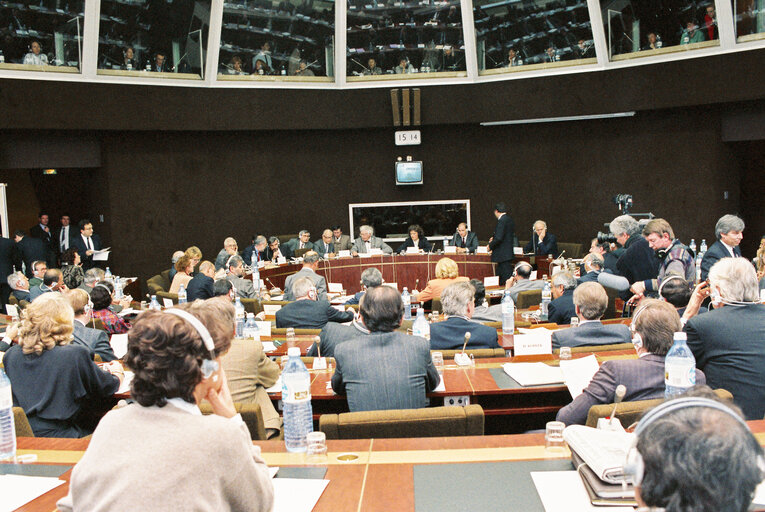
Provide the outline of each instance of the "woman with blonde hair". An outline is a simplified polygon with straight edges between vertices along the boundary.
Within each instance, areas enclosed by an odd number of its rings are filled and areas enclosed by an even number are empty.
[[[73,330],[74,312],[67,299],[59,293],[48,293],[40,296],[23,311],[20,323],[10,327],[8,334],[12,339],[18,338],[18,344],[11,347],[6,353],[3,362],[12,387],[13,404],[24,409],[36,437],[82,437],[92,432],[86,408],[99,405],[99,399],[110,397],[117,391],[124,377],[124,371],[120,363],[115,361],[100,369],[92,360],[88,348],[78,345],[70,345]]]
[[[435,269],[436,279],[429,280],[426,287],[418,296],[418,301],[423,302],[436,298],[440,298],[443,291],[447,286],[453,283],[463,281],[469,281],[469,277],[459,276],[459,272],[457,264],[454,260],[445,257],[440,259],[437,263]]]
[[[187,287],[192,278],[192,274],[194,267],[192,258],[185,253],[175,264],[176,273],[172,281],[169,291],[171,293],[178,293],[181,285]]]

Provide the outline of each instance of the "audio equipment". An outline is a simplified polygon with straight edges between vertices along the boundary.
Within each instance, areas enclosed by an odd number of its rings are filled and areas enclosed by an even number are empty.
[[[198,320],[195,316],[183,310],[172,308],[164,310],[168,313],[184,320],[193,326],[200,336],[206,348],[210,354],[210,359],[204,359],[201,366],[201,370],[204,378],[207,379],[212,376],[214,381],[218,381],[218,376],[213,374],[219,370],[219,365],[216,360],[214,342],[209,332],[202,322]]]

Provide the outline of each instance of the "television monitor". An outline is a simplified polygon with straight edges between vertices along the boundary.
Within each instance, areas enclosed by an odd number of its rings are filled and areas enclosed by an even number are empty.
[[[419,185],[423,184],[423,169],[421,161],[409,161],[405,162],[396,162],[396,185]]]

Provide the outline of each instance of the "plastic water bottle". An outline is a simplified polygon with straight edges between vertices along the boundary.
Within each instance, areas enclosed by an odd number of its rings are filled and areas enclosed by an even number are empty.
[[[694,356],[687,344],[687,336],[685,332],[676,332],[674,335],[674,341],[672,346],[666,356],[665,361],[665,399],[684,392],[694,386],[696,382],[696,361]]]
[[[245,317],[245,311],[244,307],[241,303],[241,299],[238,295],[235,300],[235,314],[236,336],[238,338],[242,338],[244,329]]]
[[[706,240],[704,239],[702,239],[699,250],[700,250],[700,253],[704,253],[708,251]]]
[[[152,295],[150,304],[149,309],[152,310],[160,311],[161,307],[157,299],[156,295]]]
[[[119,276],[115,276],[114,279],[114,295],[115,299],[120,299],[124,298],[123,289],[121,280]]]
[[[696,242],[695,244],[695,239],[692,238],[688,247],[694,255],[696,255],[697,247]]]
[[[548,306],[552,299],[551,286],[549,281],[545,278],[545,283],[542,292],[542,297],[541,310],[543,315],[548,315]]]
[[[247,313],[247,318],[244,326],[243,333],[243,337],[246,339],[260,340],[259,329],[255,320],[254,313]]]
[[[501,302],[502,318],[502,331],[503,335],[512,335],[514,332],[515,306],[509,290],[506,289]]]
[[[104,278],[104,280],[108,281],[112,281],[113,280],[113,276],[111,272],[109,267],[106,267]]]
[[[0,368],[0,460],[13,459],[16,454],[16,440],[14,420],[12,408],[13,404],[12,399],[11,385],[10,381],[2,368]]]
[[[415,320],[412,327],[413,335],[421,337],[428,339],[430,338],[430,325],[425,318],[424,309],[418,306]]]
[[[310,387],[311,377],[300,357],[300,348],[291,346],[288,350],[289,359],[281,375],[282,381],[282,391],[284,436],[286,449],[291,452],[305,452],[307,447],[307,434],[313,431],[313,422]]]
[[[259,293],[260,289],[260,275],[255,255],[253,254],[251,266],[252,274],[253,286],[256,293]]]
[[[3,53],[1,49],[0,52],[0,64],[4,63],[5,62],[5,58]]]
[[[181,283],[178,293],[178,304],[182,304],[187,303],[187,292],[184,285],[182,284]]]
[[[411,296],[409,292],[407,287],[404,287],[401,295],[404,308],[404,319],[409,320],[412,318],[411,313]]]

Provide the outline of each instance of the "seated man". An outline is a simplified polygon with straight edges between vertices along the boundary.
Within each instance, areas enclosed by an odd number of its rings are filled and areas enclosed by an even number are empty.
[[[287,277],[285,283],[284,300],[295,300],[295,296],[292,289],[293,285],[298,279],[307,278],[314,284],[318,294],[318,300],[323,301],[327,301],[327,288],[325,278],[315,273],[319,265],[319,255],[312,250],[304,254],[303,261],[303,268],[298,272]]]
[[[268,239],[268,246],[265,252],[265,259],[277,263],[278,258],[282,257],[288,260],[292,257],[292,253],[287,245],[283,247],[280,245],[280,241],[278,237],[273,236]]]
[[[556,323],[560,325],[569,325],[571,318],[577,316],[575,307],[573,301],[573,293],[577,283],[573,275],[568,272],[559,272],[552,277],[552,296],[553,300],[548,304],[548,322]]]
[[[507,280],[505,286],[510,290],[510,294],[514,302],[517,302],[518,294],[523,291],[534,290],[540,290],[544,288],[544,280],[540,279],[532,280],[530,279],[533,268],[531,264],[525,261],[521,261],[515,266],[513,274],[510,279]]]
[[[659,289],[659,297],[674,306],[678,313],[678,315],[682,317],[688,305],[692,295],[692,291],[687,281],[679,276],[668,276],[662,283]],[[699,312],[707,310],[704,309]]]
[[[642,478],[635,479],[635,497],[639,507],[651,507],[650,510],[710,512],[729,511],[745,511],[749,509],[756,489],[763,477],[764,457],[761,445],[740,417],[740,411],[714,400],[695,398],[693,402],[680,403],[682,398],[664,403],[655,409],[652,418],[642,419],[636,430],[637,441],[636,450],[642,460]]]
[[[384,281],[381,273],[377,268],[369,267],[362,272],[361,277],[361,283],[362,289],[344,304],[350,305],[355,304],[359,304],[361,299],[369,288],[371,288],[382,285]]]
[[[332,378],[332,388],[338,394],[346,394],[350,412],[374,410],[426,408],[430,404],[426,394],[431,391],[440,383],[440,377],[432,362],[428,340],[394,331],[401,325],[403,317],[403,304],[398,290],[385,286],[380,286],[368,290],[361,305],[360,312],[361,319],[370,333],[343,343],[335,348],[336,370]]]
[[[488,304],[485,297],[485,287],[482,281],[475,279],[471,279],[469,282],[475,290],[474,299],[475,308],[472,316],[472,320],[482,322],[502,322],[502,308],[501,304],[497,304],[490,306]]]
[[[237,295],[242,298],[257,298],[257,293],[251,280],[243,278],[244,274],[244,268],[241,256],[235,255],[229,258],[228,265],[228,272],[226,279],[230,281],[236,291]]]
[[[292,292],[295,297],[295,301],[285,305],[276,312],[276,324],[277,328],[293,327],[298,328],[321,329],[329,322],[348,322],[354,319],[354,313],[352,309],[342,312],[334,308],[325,300],[319,300],[317,290],[312,280],[306,277],[301,277],[292,284]]]
[[[589,253],[584,258],[582,262],[585,272],[578,280],[578,285],[587,282],[598,282],[598,278],[602,271],[604,262],[602,257],[600,255],[593,253]]]
[[[214,293],[214,297],[224,296],[230,301],[235,301],[236,293],[230,280],[224,279],[220,279],[215,281],[213,287]]]
[[[369,330],[365,327],[360,318],[354,318],[351,325],[347,325],[330,322],[325,325],[320,334],[320,342],[318,347],[315,343],[308,350],[307,355],[311,357],[316,357],[320,355],[323,357],[334,357],[334,353],[338,345],[352,339],[369,334]]]
[[[332,231],[328,229],[324,229],[321,239],[313,242],[313,246],[314,250],[318,253],[320,257],[325,258],[331,258],[335,256],[335,246],[333,242],[333,238]]]
[[[356,238],[351,249],[353,255],[355,256],[361,253],[367,253],[371,252],[371,249],[381,249],[384,254],[392,254],[393,250],[381,239],[374,236],[374,230],[371,226],[363,225],[359,228],[360,234],[359,238]]]
[[[32,263],[32,276],[29,280],[30,289],[39,286],[43,281],[43,277],[45,273],[48,270],[46,261],[37,260]]]
[[[630,401],[663,398],[665,390],[665,357],[673,343],[674,333],[680,329],[680,320],[672,306],[656,299],[644,299],[633,318],[632,330],[635,335],[634,343],[639,359],[610,360],[603,362],[588,385],[576,399],[558,412],[556,419],[567,424],[585,424],[590,407],[594,405],[614,403],[616,387],[624,384],[626,391],[623,401]],[[704,374],[696,369],[696,384],[706,383]]]
[[[463,222],[458,225],[456,233],[452,236],[452,245],[455,246],[458,254],[471,253],[475,253],[478,246],[478,239],[476,233],[468,231],[466,223]]]
[[[26,277],[22,272],[18,271],[9,275],[7,281],[11,289],[12,295],[19,301],[24,300],[30,302],[29,283]]]
[[[611,251],[611,246],[609,242],[605,241],[601,243],[597,238],[593,238],[591,242],[589,253],[594,254],[598,254],[604,261],[603,266],[604,270],[608,270],[613,273],[618,273],[617,267],[618,255]]]
[[[430,342],[431,350],[461,349],[465,340],[465,334],[469,332],[471,336],[466,347],[468,349],[499,348],[497,330],[471,320],[472,315],[475,308],[474,297],[475,290],[469,282],[456,282],[446,287],[441,296],[442,310],[447,317],[445,321],[433,323],[430,330]]]
[[[554,330],[552,334],[552,345],[554,349],[565,346],[569,347],[617,344],[630,342],[630,334],[629,329],[626,325],[620,324],[603,325],[600,321],[608,306],[608,297],[603,286],[595,282],[587,282],[577,286],[573,293],[573,302],[579,322],[579,327]]]
[[[177,271],[175,268],[175,265],[180,258],[185,254],[184,251],[175,251],[171,258],[171,267],[168,274],[169,280],[172,283],[174,277]]]
[[[333,238],[332,236],[332,241],[334,245],[334,253],[338,253],[342,250],[352,250],[352,241],[349,235],[342,234],[342,229],[340,225],[335,225],[331,227]]]
[[[187,299],[190,303],[198,299],[207,299],[214,296],[214,282],[215,268],[213,263],[209,261],[203,261],[199,267],[199,272],[189,282],[186,289],[187,293]]]
[[[45,293],[66,291],[67,289],[63,281],[63,273],[58,269],[48,269],[45,273],[41,284],[30,289],[30,301],[34,301],[36,298]]]
[[[252,257],[255,256],[255,262],[257,263],[266,260],[265,253],[268,243],[266,237],[262,235],[254,236],[254,243],[246,247],[242,254],[243,259],[246,264],[251,265],[252,263]]]
[[[118,359],[110,344],[110,339],[108,333],[103,330],[86,327],[91,318],[92,305],[89,295],[81,289],[74,289],[67,292],[66,296],[74,312],[74,325],[72,344],[78,344],[84,346],[88,349],[92,356],[99,355],[102,361],[107,362]]]
[[[313,250],[313,245],[310,241],[310,232],[307,230],[301,230],[298,235],[298,238],[292,239],[288,241],[283,244],[284,247],[289,249],[292,254],[296,254],[296,251],[305,249],[309,250]]]
[[[224,248],[220,251],[216,257],[215,262],[215,267],[216,271],[222,269],[227,268],[227,263],[230,257],[234,255],[238,254],[238,245],[235,239],[231,237],[229,237],[224,240]]]
[[[524,254],[533,254],[543,256],[552,255],[557,258],[559,252],[555,235],[547,234],[547,226],[545,221],[541,220],[538,220],[534,223],[533,228],[534,234],[531,241],[528,242],[524,248]]]
[[[685,325],[689,347],[695,356],[697,367],[703,370],[711,387],[727,389],[733,396],[734,402],[743,409],[747,419],[762,419],[765,414],[765,345],[762,340],[765,329],[765,305],[759,304],[759,290],[754,266],[745,258],[722,258],[709,271],[709,286],[714,309],[704,314],[691,317]],[[684,317],[688,317],[691,312],[687,310]]]
[[[722,258],[729,257],[742,257],[741,250],[739,246],[743,238],[743,231],[745,227],[744,221],[735,215],[725,215],[718,220],[715,229],[715,233],[718,239],[704,254],[701,263],[701,280],[706,280],[710,270],[713,265]]]

